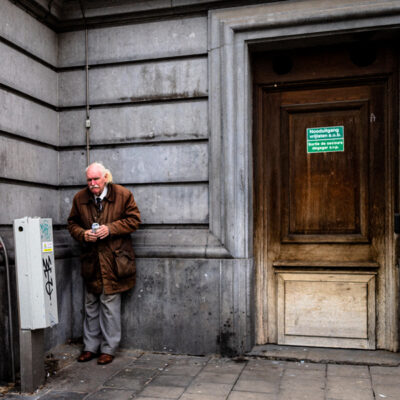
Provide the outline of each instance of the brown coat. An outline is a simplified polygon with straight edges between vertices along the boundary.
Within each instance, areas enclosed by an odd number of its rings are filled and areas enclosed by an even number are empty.
[[[83,248],[81,256],[81,273],[85,281],[88,291],[99,295],[103,289],[106,294],[111,294],[126,291],[134,286],[136,273],[135,260],[130,234],[137,229],[141,221],[139,211],[132,194],[128,189],[116,184],[108,184],[108,192],[103,202],[103,210],[99,213],[96,208],[93,195],[88,188],[81,190],[74,196],[72,208],[68,220],[68,229],[73,238],[81,242]],[[101,225],[108,225],[110,235],[104,239],[93,243],[84,241],[84,231],[91,228],[93,222],[97,222]]]

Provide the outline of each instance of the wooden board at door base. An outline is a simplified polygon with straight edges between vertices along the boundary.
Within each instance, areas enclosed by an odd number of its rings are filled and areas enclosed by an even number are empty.
[[[278,311],[278,343],[288,345],[301,345],[372,349],[375,349],[375,274],[368,273],[362,274],[350,273],[333,273],[277,272],[278,295],[277,307]]]
[[[353,63],[347,48],[338,46],[330,48],[315,48],[292,52],[289,72],[277,73],[274,64],[276,54],[265,53],[253,57],[254,97],[254,210],[257,314],[256,318],[257,342],[315,346],[369,349],[379,348],[394,349],[398,345],[387,334],[387,329],[398,325],[394,322],[397,297],[391,281],[395,275],[393,220],[395,188],[394,179],[394,149],[393,128],[397,119],[392,105],[396,96],[391,96],[396,81],[394,52],[389,48],[382,46],[370,66],[361,68]]]

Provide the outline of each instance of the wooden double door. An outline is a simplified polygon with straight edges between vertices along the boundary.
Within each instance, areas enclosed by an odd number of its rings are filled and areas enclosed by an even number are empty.
[[[374,55],[357,56],[355,47],[340,46],[329,48],[317,48],[279,53],[256,54],[253,58],[254,93],[254,210],[257,314],[256,319],[257,342],[262,343],[372,349],[377,347],[395,350],[397,342],[397,278],[393,220],[397,199],[395,166],[396,154],[394,134],[397,118],[393,105],[396,101],[396,65],[394,52],[389,48],[374,46]]]

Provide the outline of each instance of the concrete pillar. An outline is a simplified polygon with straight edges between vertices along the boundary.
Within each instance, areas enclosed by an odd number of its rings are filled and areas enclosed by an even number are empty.
[[[44,329],[39,329],[37,330],[20,330],[20,363],[21,385],[21,392],[31,393],[44,383],[45,379],[44,341]]]

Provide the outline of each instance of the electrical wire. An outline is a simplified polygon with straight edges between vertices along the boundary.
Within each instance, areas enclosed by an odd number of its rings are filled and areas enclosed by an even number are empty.
[[[88,48],[88,32],[85,14],[83,5],[82,0],[79,0],[80,8],[81,8],[82,16],[85,28],[85,62],[86,84],[86,119],[85,123],[86,129],[86,147],[87,165],[91,164],[90,163],[90,118],[89,95],[89,71]]]

